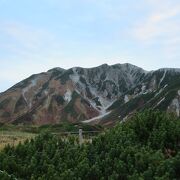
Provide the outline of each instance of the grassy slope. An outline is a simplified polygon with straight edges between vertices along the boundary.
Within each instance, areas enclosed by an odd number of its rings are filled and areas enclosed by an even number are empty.
[[[95,125],[97,126],[93,126],[85,124],[78,123],[74,124],[70,123],[60,123],[62,124],[52,125],[44,125],[39,127],[37,126],[31,126],[25,125],[27,126],[17,125],[18,126],[7,124],[9,125],[1,124],[0,127],[0,150],[2,149],[8,144],[11,146],[15,145],[16,146],[19,142],[23,142],[27,139],[29,139],[33,138],[37,135],[43,132],[49,132],[59,134],[57,133],[70,132],[78,132],[79,129],[82,128],[84,132],[85,131],[99,131],[103,130],[101,126]]]
[[[18,131],[2,131],[1,129],[0,134],[0,150],[3,149],[8,143],[11,146],[15,146],[21,142],[21,143],[25,141],[26,139],[30,139],[35,137],[36,134],[24,132]]]

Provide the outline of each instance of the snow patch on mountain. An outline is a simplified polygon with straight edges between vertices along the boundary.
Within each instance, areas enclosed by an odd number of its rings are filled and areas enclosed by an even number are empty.
[[[51,99],[49,95],[48,95],[46,100],[45,103],[45,107],[47,110],[50,104],[50,101]]]
[[[67,89],[66,93],[64,95],[64,100],[68,102],[69,103],[70,102],[72,98],[72,94],[71,90]]]
[[[146,85],[142,85],[141,91],[144,93],[146,89]]]
[[[82,121],[84,123],[89,123],[96,120],[101,119],[111,113],[112,112],[107,112],[105,113],[100,115],[96,117],[92,118],[88,120]]]
[[[155,95],[155,97],[159,95],[163,90],[164,89],[160,89]]]
[[[103,108],[106,109],[112,102],[112,101],[101,96],[99,96],[99,100]]]
[[[155,95],[155,97],[162,93],[163,91],[168,85],[166,84],[165,86],[158,91]]]
[[[27,93],[30,91],[28,90],[32,90],[30,89],[37,85],[38,78],[31,80],[29,85],[26,87],[22,89],[22,95],[25,101],[29,108],[31,108],[32,104],[31,99],[29,103],[28,100],[26,96],[26,92]]]
[[[48,91],[46,89],[44,92],[45,96],[49,95],[48,94]]]
[[[73,72],[73,75],[70,75],[71,80],[75,83],[78,83],[80,78],[78,73],[77,72],[77,68],[73,67],[75,68],[72,68]]]
[[[89,99],[88,100],[90,103],[91,107],[92,107],[100,113],[100,109],[98,108],[97,108],[96,104],[93,100]]]
[[[175,98],[174,100],[173,98],[172,104],[175,108],[177,116],[179,117],[180,115],[180,103],[178,99],[179,98]]]
[[[25,88],[22,90],[22,94],[25,101],[28,106],[28,101],[25,95],[26,91],[27,93],[27,88]]]
[[[178,94],[180,97],[180,90],[178,90]]]
[[[165,99],[165,97],[163,98],[159,101],[155,107],[156,107],[162,103]]]
[[[130,100],[129,99],[128,95],[125,95],[124,100],[125,104],[126,103]]]
[[[165,70],[163,75],[161,79],[160,78],[159,86],[159,88],[164,79],[166,75],[167,71],[168,70]]]

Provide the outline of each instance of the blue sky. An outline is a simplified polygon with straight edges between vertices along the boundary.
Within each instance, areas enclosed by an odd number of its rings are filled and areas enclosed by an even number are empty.
[[[136,65],[142,67],[147,70],[157,69],[163,67],[173,67],[180,68],[180,1],[178,0],[79,0],[68,0],[64,1],[60,0],[0,0],[0,71],[0,92],[5,90],[16,83],[32,74],[42,72],[54,67],[70,68],[74,66],[91,67],[106,63],[111,64],[128,62]]]

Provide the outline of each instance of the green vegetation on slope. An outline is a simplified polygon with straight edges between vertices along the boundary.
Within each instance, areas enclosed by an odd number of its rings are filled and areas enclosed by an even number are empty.
[[[12,146],[15,146],[19,144],[19,142],[24,142],[25,140],[34,138],[36,135],[36,134],[24,132],[18,131],[0,131],[0,150],[2,149],[8,144]]]
[[[2,149],[7,145],[14,146],[18,145],[19,142],[22,142],[21,143],[28,139],[34,138],[36,136],[42,133],[48,132],[54,134],[67,136],[70,132],[77,132],[78,134],[79,129],[83,129],[83,131],[99,131],[99,132],[103,131],[103,128],[99,125],[91,125],[80,123],[72,123],[64,122],[55,125],[51,125],[49,124],[41,126],[25,125],[18,125],[6,124],[0,123],[0,150]]]
[[[103,131],[103,127],[99,125],[91,125],[79,122],[79,123],[62,122],[58,124],[48,124],[40,126],[32,125],[20,125],[6,124],[0,123],[0,132],[8,131],[11,135],[12,132],[18,132],[27,133],[38,134],[46,132],[55,133],[61,133],[66,132],[79,131],[77,130],[82,129],[85,131]]]
[[[72,138],[64,140],[50,134],[41,134],[33,140],[27,140],[23,145],[19,144],[16,148],[7,146],[0,154],[0,179],[10,179],[9,174],[19,179],[46,179],[51,180],[68,179],[91,179],[96,180],[111,179],[113,180],[120,179],[124,180],[129,179],[138,179],[153,180],[151,179],[163,180],[180,179],[180,120],[173,116],[158,111],[156,112],[150,110],[139,114],[137,114],[125,123],[119,124],[119,125],[94,139],[92,143],[88,143],[81,146],[78,145],[77,140]]]

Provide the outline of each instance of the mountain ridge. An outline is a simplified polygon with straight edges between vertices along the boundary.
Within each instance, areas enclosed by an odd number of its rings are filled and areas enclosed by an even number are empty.
[[[123,64],[115,64],[113,65],[103,64],[97,67],[88,68],[74,67],[66,70],[58,67],[51,69],[46,72],[35,74],[9,88],[8,90],[0,94],[0,122],[16,123],[45,124],[52,123],[53,125],[62,121],[77,122],[82,121],[95,123],[106,124],[114,124],[117,120],[127,118],[130,114],[142,109],[146,106],[149,108],[153,107],[152,104],[158,107],[167,99],[166,95],[169,93],[172,96],[168,102],[168,106],[161,109],[167,111],[176,113],[179,117],[180,111],[180,94],[178,93],[180,89],[179,83],[180,73],[180,69],[170,68],[163,68],[153,71],[147,71],[137,66],[127,63]],[[134,103],[134,105],[125,112],[121,109],[127,109],[130,103]],[[150,99],[153,103],[149,105]],[[162,94],[162,99],[158,97]],[[140,98],[141,102],[136,99]],[[142,105],[139,107],[138,103]]]

